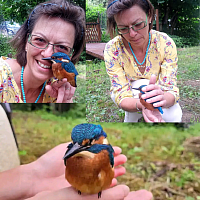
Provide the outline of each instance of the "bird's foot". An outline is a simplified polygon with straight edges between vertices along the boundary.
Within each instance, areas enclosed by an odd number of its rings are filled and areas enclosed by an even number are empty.
[[[101,190],[98,194],[98,198],[101,198],[101,192],[102,194]]]
[[[81,191],[78,190],[78,194],[81,195]]]

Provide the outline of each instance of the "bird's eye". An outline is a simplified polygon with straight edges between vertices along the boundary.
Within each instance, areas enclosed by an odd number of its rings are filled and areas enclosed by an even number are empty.
[[[93,141],[93,139],[90,139],[89,145],[90,144],[91,145]]]

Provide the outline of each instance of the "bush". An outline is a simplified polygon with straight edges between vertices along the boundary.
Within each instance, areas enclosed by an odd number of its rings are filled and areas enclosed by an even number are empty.
[[[97,18],[99,17],[99,14],[106,11],[106,8],[103,8],[102,4],[101,4],[97,6],[88,6],[88,4],[86,4],[86,22],[97,22]]]
[[[105,33],[107,32],[106,31],[102,31],[101,41],[102,43],[106,43],[111,40],[110,35]]]
[[[199,44],[199,40],[195,37],[182,37],[175,35],[170,35],[168,34],[173,40],[175,43],[177,47],[178,48],[189,47],[194,46],[198,46]]]
[[[10,38],[7,37],[2,35],[1,33],[0,36],[0,47],[1,45],[0,52],[0,56],[6,56],[9,54],[7,53],[12,53],[12,55],[15,55],[15,53],[9,43]]]
[[[173,40],[175,43],[177,47],[177,48],[181,48],[185,47],[184,40],[184,38],[179,36],[174,35],[170,35],[168,34]]]

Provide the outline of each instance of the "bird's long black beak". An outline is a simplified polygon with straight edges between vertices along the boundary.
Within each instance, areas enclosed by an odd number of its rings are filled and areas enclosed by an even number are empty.
[[[47,58],[42,58],[42,60],[52,60],[52,58],[50,57],[45,57]]]
[[[78,153],[85,150],[89,148],[89,146],[82,146],[77,143],[75,143],[71,148],[67,150],[63,158],[65,160],[71,157],[77,153]]]
[[[131,89],[140,90],[139,88],[138,88],[133,88]]]

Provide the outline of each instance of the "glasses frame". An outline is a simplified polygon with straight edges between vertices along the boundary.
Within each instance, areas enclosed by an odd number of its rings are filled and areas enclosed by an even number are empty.
[[[58,45],[59,45],[70,48],[70,51],[68,56],[71,56],[73,52],[73,48],[70,47],[65,45],[59,44],[52,44],[42,37],[34,34],[29,34],[28,39],[28,43],[37,48],[40,49],[45,49],[50,45],[54,46],[53,47],[53,52],[56,53],[55,50],[55,46]],[[45,48],[41,48],[34,45],[33,45],[31,39],[32,41],[32,36],[36,36],[43,39],[44,40],[48,43]]]
[[[146,27],[147,25],[147,14],[146,17],[146,21],[142,21],[138,23],[135,23],[137,24],[130,26],[132,27],[120,28],[117,27],[117,30],[120,35],[123,35],[129,33],[131,28],[135,31],[137,32],[138,31]],[[144,23],[144,27],[137,30],[134,29],[135,26],[141,23]],[[127,32],[126,33],[122,33],[119,31],[123,29],[127,29]]]

